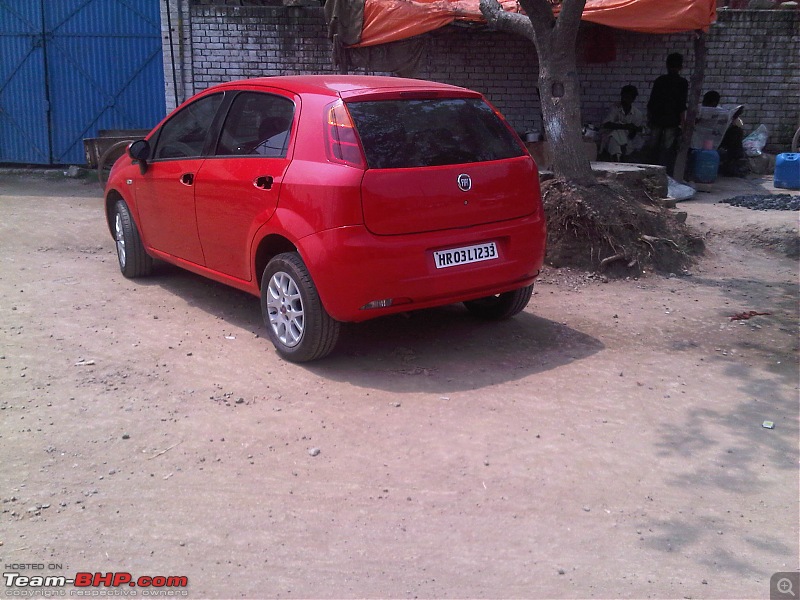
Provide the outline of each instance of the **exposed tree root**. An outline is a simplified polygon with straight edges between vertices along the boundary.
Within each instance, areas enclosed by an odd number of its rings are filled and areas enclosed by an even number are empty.
[[[679,272],[691,264],[692,256],[702,251],[702,240],[676,219],[673,212],[660,206],[641,187],[628,189],[615,181],[601,181],[592,185],[580,185],[563,180],[555,179],[542,183],[542,189],[548,227],[548,250],[547,261],[554,266],[570,266],[589,270],[610,271],[620,274],[626,274],[646,268],[667,272]]]

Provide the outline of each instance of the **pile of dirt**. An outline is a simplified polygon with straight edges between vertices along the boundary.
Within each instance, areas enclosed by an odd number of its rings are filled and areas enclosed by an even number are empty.
[[[617,275],[631,275],[648,268],[667,273],[682,273],[692,262],[692,257],[702,252],[703,244],[701,237],[690,232],[677,213],[660,205],[639,185],[626,186],[618,180],[600,179],[592,184],[579,184],[560,179],[553,179],[542,183],[542,194],[547,220],[548,232],[546,261],[554,267],[571,267]]]

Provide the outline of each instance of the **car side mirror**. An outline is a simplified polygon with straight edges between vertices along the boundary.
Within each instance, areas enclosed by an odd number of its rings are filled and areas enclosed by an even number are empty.
[[[128,148],[128,154],[133,160],[139,164],[141,174],[144,175],[147,170],[147,161],[150,157],[151,149],[148,141],[143,139],[132,142]]]

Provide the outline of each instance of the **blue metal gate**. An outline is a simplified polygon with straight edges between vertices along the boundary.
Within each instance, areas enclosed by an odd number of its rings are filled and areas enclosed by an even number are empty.
[[[0,161],[42,164],[50,162],[50,150],[47,115],[48,109],[44,68],[44,51],[41,32],[42,28],[41,4],[37,1],[14,0],[13,4],[7,0],[0,0]]]
[[[96,137],[100,129],[148,129],[165,115],[164,82],[161,44],[159,0],[0,0],[0,162],[40,164],[81,164],[85,162],[82,138]]]

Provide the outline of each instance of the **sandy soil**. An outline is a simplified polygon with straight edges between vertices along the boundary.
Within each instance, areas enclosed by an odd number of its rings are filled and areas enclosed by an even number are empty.
[[[149,279],[132,282],[122,278],[102,215],[100,186],[64,178],[3,173],[0,177],[0,552],[5,572],[47,576],[119,571],[138,576],[186,576],[189,598],[767,598],[772,573],[798,569],[798,261],[782,252],[798,231],[798,213],[761,213],[714,203],[763,183],[721,179],[714,192],[681,204],[690,225],[706,234],[707,252],[687,276],[615,281],[568,270],[546,270],[525,313],[501,325],[476,322],[458,305],[348,327],[334,356],[304,367],[281,361],[265,338],[257,299],[161,263]],[[92,591],[142,596],[149,589],[125,586]],[[744,321],[730,318],[745,311],[767,312]],[[34,590],[2,586],[5,596]]]

